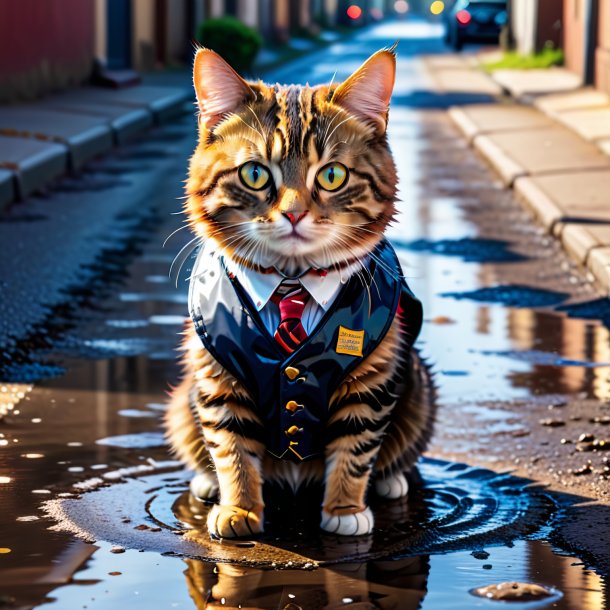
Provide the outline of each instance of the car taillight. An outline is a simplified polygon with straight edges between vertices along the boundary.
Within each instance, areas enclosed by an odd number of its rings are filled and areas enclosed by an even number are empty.
[[[471,14],[466,10],[461,10],[456,13],[455,17],[459,24],[463,25],[467,25],[471,22],[472,18]]]

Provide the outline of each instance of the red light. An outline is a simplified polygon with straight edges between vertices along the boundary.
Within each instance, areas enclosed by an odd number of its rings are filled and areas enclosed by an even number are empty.
[[[470,23],[472,19],[472,18],[471,14],[466,10],[461,10],[456,13],[456,20],[462,25],[466,25]]]
[[[348,17],[354,20],[356,20],[360,18],[362,14],[362,10],[359,6],[355,5],[352,5],[348,7],[347,12]]]

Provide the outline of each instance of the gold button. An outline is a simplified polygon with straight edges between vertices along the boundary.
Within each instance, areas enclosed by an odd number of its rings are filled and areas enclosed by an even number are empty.
[[[298,404],[296,401],[292,400],[286,404],[285,408],[290,411],[294,412],[298,409],[303,407],[303,405]]]
[[[296,368],[288,366],[284,371],[286,375],[290,380],[294,380],[300,373],[300,371]]]
[[[286,430],[286,433],[291,436],[295,435],[299,430],[298,426],[294,425],[292,426]]]

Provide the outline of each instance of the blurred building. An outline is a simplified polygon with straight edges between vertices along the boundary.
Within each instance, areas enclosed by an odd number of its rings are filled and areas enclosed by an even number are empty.
[[[82,83],[101,70],[115,78],[117,85],[129,83],[129,71],[142,71],[188,64],[192,55],[198,25],[205,19],[230,15],[259,30],[268,43],[286,43],[291,36],[314,34],[322,27],[330,27],[338,22],[337,13],[343,8],[344,0],[22,0],[13,2],[4,1],[0,13],[0,102],[11,102],[35,98],[51,91]],[[359,3],[363,6],[383,4],[382,0],[369,0]]]
[[[549,42],[555,46],[563,48],[565,55],[565,67],[580,76],[584,84],[590,84],[610,94],[610,0],[509,0],[512,32],[517,50],[525,54],[539,51]]]

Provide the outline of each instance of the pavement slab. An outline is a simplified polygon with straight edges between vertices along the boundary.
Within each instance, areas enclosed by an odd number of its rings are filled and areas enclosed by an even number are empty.
[[[111,104],[150,110],[157,123],[162,123],[182,113],[184,102],[189,99],[189,93],[187,89],[147,85],[117,90],[90,88],[84,88],[69,93],[77,100],[90,101],[93,94],[100,105]]]
[[[572,221],[588,221],[610,223],[610,166],[606,169],[522,178],[518,179],[515,184],[516,193],[520,198],[536,215],[547,228],[551,229],[555,223]]]
[[[16,191],[14,195],[19,198],[23,198],[45,186],[51,181],[63,174],[67,171],[68,149],[62,144],[18,137],[9,137],[0,135],[0,166],[9,171],[15,178]]]
[[[60,142],[66,145],[69,151],[69,163],[71,169],[77,169],[93,158],[111,149],[113,145],[112,131],[106,120],[98,116],[94,117],[75,113],[50,110],[43,105],[37,104],[26,104],[16,107],[4,107],[0,115],[0,135],[28,137],[51,142]]]
[[[474,146],[498,172],[507,186],[511,186],[519,176],[566,172],[574,172],[589,169],[608,167],[608,160],[597,148],[567,129],[559,126],[552,126],[533,130],[517,130],[510,132],[495,133],[481,136],[474,141]]]
[[[549,115],[554,116],[566,111],[588,109],[602,107],[610,105],[610,97],[605,93],[592,88],[581,88],[567,93],[551,94],[539,97],[534,102],[534,106]]]
[[[494,81],[504,90],[510,93],[513,97],[517,98],[550,94],[575,90],[582,85],[581,77],[567,70],[560,68],[545,69],[517,70],[508,69],[496,70],[492,75]]]
[[[559,121],[583,137],[584,139],[595,142],[599,140],[610,138],[610,105],[602,107],[567,111],[558,113],[557,118]]]
[[[99,99],[96,91],[88,91],[83,95],[74,96],[71,92],[53,96],[42,102],[43,106],[53,110],[103,118],[108,122],[113,131],[115,144],[120,145],[126,143],[130,138],[153,125],[153,114],[145,108],[131,108],[120,104],[102,103]]]
[[[466,68],[442,68],[434,70],[433,74],[437,84],[444,93],[467,93],[470,95],[483,95],[491,98],[501,95],[502,91],[500,87],[495,83],[486,75],[477,70]]]
[[[529,107],[508,105],[490,104],[477,104],[450,108],[449,114],[470,142],[479,135],[487,133],[543,128],[553,125],[551,120],[536,110]]]

